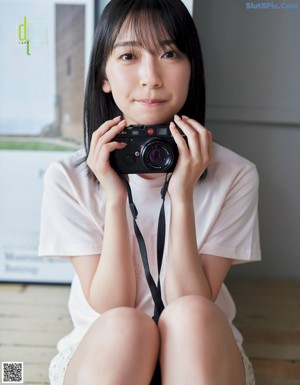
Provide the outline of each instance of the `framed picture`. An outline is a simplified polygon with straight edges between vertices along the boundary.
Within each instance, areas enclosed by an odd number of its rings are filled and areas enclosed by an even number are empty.
[[[40,210],[43,187],[43,175],[50,162],[63,157],[82,146],[83,138],[83,99],[87,65],[94,29],[94,4],[92,0],[73,1],[46,0],[42,1],[22,0],[15,1],[0,0],[0,32],[2,48],[0,54],[0,202],[0,280],[4,281],[68,283],[71,279],[74,271],[67,260],[40,258],[37,254],[39,238]]]

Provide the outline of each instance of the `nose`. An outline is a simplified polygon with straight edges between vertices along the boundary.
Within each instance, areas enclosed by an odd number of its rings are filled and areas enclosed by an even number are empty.
[[[142,61],[140,71],[140,84],[142,87],[155,88],[160,88],[162,85],[162,76],[161,72],[159,68],[159,64],[155,58],[151,55],[148,55],[150,56],[146,58]]]

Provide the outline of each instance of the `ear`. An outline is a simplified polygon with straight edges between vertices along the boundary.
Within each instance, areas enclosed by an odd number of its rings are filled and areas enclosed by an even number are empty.
[[[111,91],[111,87],[109,82],[106,78],[103,82],[102,86],[102,90],[106,93],[110,93]]]

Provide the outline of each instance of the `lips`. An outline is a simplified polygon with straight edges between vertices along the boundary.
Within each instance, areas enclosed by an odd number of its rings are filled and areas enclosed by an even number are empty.
[[[138,102],[137,103],[147,106],[157,106],[161,105],[166,102],[165,101],[161,99],[139,99],[134,101]]]

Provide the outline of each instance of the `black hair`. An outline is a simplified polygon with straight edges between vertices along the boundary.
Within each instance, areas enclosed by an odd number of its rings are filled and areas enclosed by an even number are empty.
[[[178,113],[192,117],[204,125],[205,119],[205,90],[204,71],[201,48],[195,24],[189,12],[181,0],[110,0],[99,19],[95,33],[86,86],[84,106],[84,138],[86,151],[88,155],[92,135],[95,130],[106,121],[122,114],[114,101],[111,93],[105,93],[102,89],[102,85],[105,78],[105,69],[106,63],[112,51],[119,32],[125,21],[133,31],[140,44],[150,51],[154,44],[159,44],[157,34],[172,40],[179,50],[185,54],[190,61],[191,69],[191,75],[188,94],[185,104]]]

